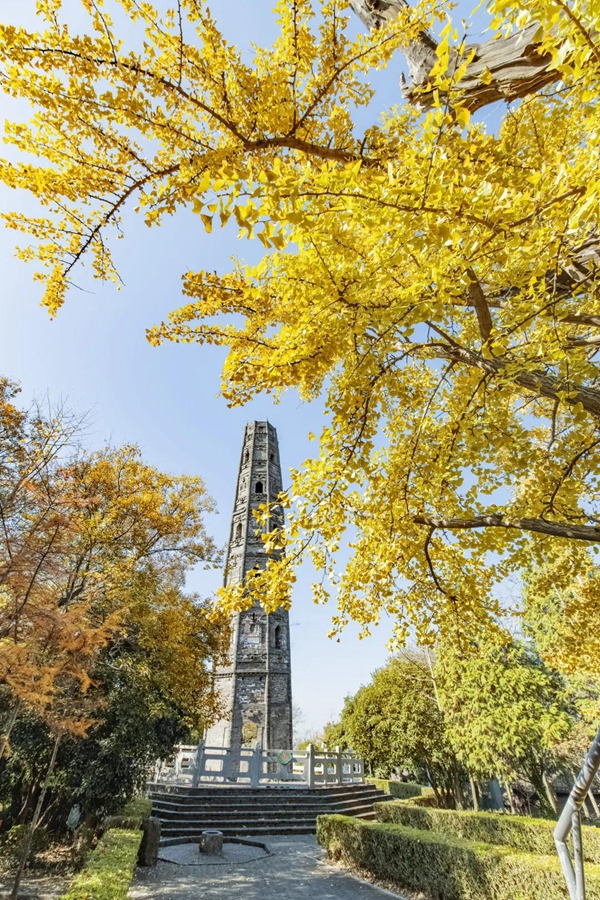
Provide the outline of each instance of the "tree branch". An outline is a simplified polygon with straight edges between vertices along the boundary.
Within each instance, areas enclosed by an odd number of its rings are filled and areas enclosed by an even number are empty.
[[[438,344],[433,347],[436,357],[478,368],[491,375],[500,375],[506,372],[508,380],[515,383],[539,396],[562,400],[573,407],[580,402],[584,409],[596,418],[600,418],[600,390],[562,381],[541,371],[509,371],[509,364],[496,358],[488,359],[469,349],[462,347],[454,341],[447,344]],[[564,393],[564,397],[558,396]]]
[[[431,529],[463,530],[468,529],[477,529],[491,527],[527,531],[549,536],[584,541],[593,543],[600,542],[600,526],[575,525],[568,523],[547,521],[541,518],[523,517],[506,517],[502,512],[468,518],[413,515],[411,520],[416,524],[426,526]]]
[[[493,327],[493,323],[489,307],[487,303],[486,298],[480,283],[473,270],[470,267],[467,271],[470,281],[468,291],[468,295],[476,311],[481,336],[483,343],[487,343]]]
[[[473,57],[460,84],[464,106],[472,112],[482,107],[500,100],[511,101],[539,91],[544,86],[559,80],[561,74],[555,69],[550,69],[551,56],[540,53],[540,45],[536,37],[541,26],[535,22],[510,35],[477,44],[467,45],[449,61],[449,70],[453,70],[474,51]],[[422,108],[431,108],[434,100],[434,88],[430,83],[429,74],[437,60],[435,40],[424,30],[416,40],[409,43],[403,51],[409,71],[409,81],[401,80],[401,89],[403,96]],[[395,19],[409,4],[402,0],[350,0],[350,6],[367,28],[374,29],[382,27]],[[443,96],[444,90],[438,92]]]

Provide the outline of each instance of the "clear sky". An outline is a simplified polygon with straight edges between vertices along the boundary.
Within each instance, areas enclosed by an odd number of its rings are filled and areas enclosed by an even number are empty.
[[[167,471],[202,475],[218,506],[218,515],[212,516],[208,526],[220,545],[227,539],[244,422],[268,418],[278,430],[283,469],[299,466],[315,447],[308,440],[309,430],[318,435],[323,421],[322,403],[304,404],[291,392],[278,406],[265,396],[240,409],[229,409],[217,393],[224,352],[217,348],[169,345],[156,349],[147,344],[144,331],[180,304],[182,272],[207,268],[228,271],[232,254],[253,262],[262,247],[238,241],[233,227],[206,235],[198,217],[179,214],[152,231],[131,213],[124,222],[125,239],[117,244],[116,260],[125,285],[121,290],[83,277],[77,279],[90,293],[74,291],[55,321],[39,306],[41,287],[32,281],[32,269],[14,258],[15,232],[0,231],[0,373],[22,382],[24,403],[47,392],[52,399],[67,398],[73,409],[90,410],[89,447],[130,442],[139,444],[148,462]],[[293,685],[294,701],[304,712],[303,728],[314,730],[339,713],[345,694],[354,692],[387,657],[386,646],[392,623],[384,622],[368,640],[358,641],[356,629],[348,628],[339,644],[326,639],[332,608],[314,606],[310,599],[310,572],[300,572],[291,614]],[[276,32],[272,0],[233,0],[210,4],[227,39],[248,51],[251,43],[269,44]],[[379,112],[401,101],[398,87],[401,59],[377,76],[374,108]],[[35,0],[0,0],[1,21],[35,27]],[[190,579],[190,587],[207,597],[220,585],[220,573],[196,571]],[[27,111],[0,94],[0,118],[21,119]],[[27,200],[5,189],[0,190],[0,209],[23,207]],[[79,0],[63,0],[64,18],[71,23],[83,20]],[[359,30],[360,22],[352,20],[352,29]]]

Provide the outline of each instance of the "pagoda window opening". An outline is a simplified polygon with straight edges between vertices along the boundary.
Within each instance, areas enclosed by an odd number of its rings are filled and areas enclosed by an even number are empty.
[[[274,630],[274,645],[275,649],[281,649],[282,645],[281,626],[277,625]]]
[[[256,494],[262,494],[263,492],[263,485],[262,481],[257,481],[256,484],[255,490]]]
[[[236,526],[235,536],[235,540],[239,543],[242,539],[242,526],[241,522],[238,522]]]

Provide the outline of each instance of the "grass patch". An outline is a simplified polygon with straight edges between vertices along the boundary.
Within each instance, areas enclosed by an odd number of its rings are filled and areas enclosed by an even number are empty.
[[[126,900],[137,859],[138,852],[142,836],[142,830],[130,830],[114,828],[105,833],[91,854],[83,871],[75,877],[68,891],[62,895],[61,900]]]
[[[400,825],[366,822],[348,816],[319,816],[317,823],[317,837],[332,858],[392,884],[399,889],[425,893],[432,900],[568,900],[568,893],[557,856],[532,855],[509,847],[444,835]],[[589,864],[586,868],[587,900],[600,900],[600,866]]]

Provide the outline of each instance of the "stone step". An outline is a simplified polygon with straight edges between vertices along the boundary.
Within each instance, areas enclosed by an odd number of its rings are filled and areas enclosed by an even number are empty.
[[[169,794],[175,794],[188,796],[227,792],[242,792],[255,795],[274,794],[281,796],[286,794],[290,796],[309,793],[321,795],[346,791],[379,790],[374,785],[366,783],[348,782],[341,784],[319,785],[309,789],[306,784],[285,785],[277,784],[270,784],[257,787],[247,784],[225,783],[220,782],[210,783],[204,783],[195,787],[175,784],[148,782],[148,791]]]
[[[382,792],[375,791],[341,795],[331,798],[317,798],[310,796],[294,799],[280,800],[269,798],[210,797],[202,800],[191,798],[182,802],[175,800],[152,797],[154,807],[166,813],[170,811],[192,811],[204,809],[251,808],[258,806],[265,809],[300,808],[329,806],[355,802],[359,800],[363,802],[375,802],[384,801],[389,796]]]
[[[175,814],[168,817],[160,816],[163,829],[190,825],[200,825],[204,828],[213,827],[219,827],[220,822],[224,824],[233,821],[243,821],[247,819],[260,820],[267,824],[272,821],[284,820],[315,819],[319,815],[328,813],[343,812],[349,815],[360,815],[373,811],[372,804],[356,803],[352,806],[345,806],[342,811],[336,807],[324,806],[308,809],[287,811],[283,810],[270,810],[256,809],[250,814],[234,810],[221,811],[217,810],[204,810],[193,815],[185,814]]]
[[[153,803],[153,812],[162,822],[162,845],[197,840],[204,829],[215,828],[223,832],[225,836],[277,834],[306,834],[315,832],[318,815],[329,813],[342,813],[364,819],[375,819],[373,803],[392,799],[389,795],[370,784],[346,784],[311,789],[295,787],[256,788],[234,785],[203,786],[196,788],[165,789],[164,785],[154,786],[150,793]]]
[[[307,802],[329,802],[353,798],[357,796],[366,796],[376,798],[380,798],[388,796],[377,788],[369,787],[359,790],[343,790],[332,792],[300,791],[283,795],[258,791],[251,793],[242,790],[234,791],[230,789],[207,791],[201,794],[195,793],[168,793],[156,791],[149,791],[150,798],[157,802],[174,805],[197,805],[215,802],[220,804],[235,803],[253,804],[258,801],[262,804],[299,804]]]

